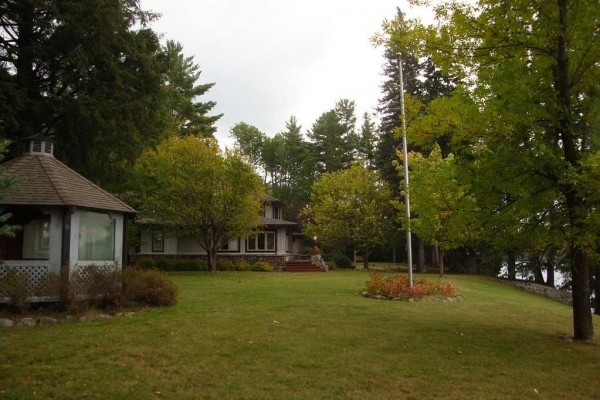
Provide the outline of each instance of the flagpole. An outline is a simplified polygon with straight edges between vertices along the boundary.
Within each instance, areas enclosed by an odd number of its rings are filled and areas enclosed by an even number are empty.
[[[409,281],[409,287],[413,286],[412,248],[411,231],[410,208],[409,181],[408,156],[407,151],[406,123],[405,114],[404,89],[403,75],[403,71],[401,53],[398,53],[400,83],[401,101],[402,134],[403,160],[405,188],[405,200],[407,223],[407,230],[406,234],[407,246],[408,275]]]

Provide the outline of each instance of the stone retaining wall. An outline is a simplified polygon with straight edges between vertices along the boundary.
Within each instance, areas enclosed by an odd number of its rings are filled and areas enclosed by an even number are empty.
[[[521,288],[531,293],[541,295],[562,303],[568,305],[572,305],[572,294],[569,292],[561,290],[548,286],[529,281],[511,280],[501,279],[501,282],[512,286]]]

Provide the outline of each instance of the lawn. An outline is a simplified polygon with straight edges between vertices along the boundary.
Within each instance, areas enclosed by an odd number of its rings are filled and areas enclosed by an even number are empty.
[[[0,330],[0,399],[124,398],[132,399],[316,399],[339,398],[356,399],[599,399],[600,345],[574,343],[563,336],[572,334],[571,308],[498,283],[495,279],[470,276],[451,276],[465,300],[455,303],[411,303],[366,299],[360,295],[369,273],[354,271],[335,271],[327,273],[292,274],[280,273],[194,273],[173,275],[181,293],[177,307],[149,310],[130,317],[40,328]],[[600,318],[594,317],[596,332],[600,335]]]

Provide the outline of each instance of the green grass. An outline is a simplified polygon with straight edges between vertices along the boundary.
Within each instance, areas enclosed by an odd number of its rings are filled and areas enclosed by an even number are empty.
[[[571,311],[568,307],[498,283],[494,279],[468,276],[451,276],[465,300],[457,303],[415,303],[372,300],[360,296],[368,272],[338,271],[327,273],[301,274],[269,273],[195,273],[174,275],[181,294],[177,307],[150,310],[137,315],[87,323],[21,330],[0,330],[0,399],[124,398],[129,399],[290,399],[337,398],[360,399],[591,399],[599,397],[600,345],[575,343],[560,337],[571,334]],[[600,330],[599,318],[594,317],[596,331]]]

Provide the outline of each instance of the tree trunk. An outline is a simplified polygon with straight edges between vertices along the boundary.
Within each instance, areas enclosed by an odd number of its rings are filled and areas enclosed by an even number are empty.
[[[364,250],[362,251],[363,255],[363,268],[366,270],[370,269],[369,268],[369,257],[370,251],[368,250]]]
[[[434,269],[434,270],[439,267],[439,255],[438,248],[437,246],[433,246],[432,251],[432,265]]]
[[[217,250],[212,248],[207,250],[208,268],[209,272],[216,272],[217,270]]]
[[[427,271],[425,264],[425,248],[424,243],[419,237],[418,242],[418,272],[422,273],[426,273]]]
[[[550,286],[551,287],[555,287],[555,271],[554,262],[549,258],[548,258],[545,263],[546,270],[547,272],[546,285]]]
[[[593,280],[594,296],[595,294],[594,303],[594,312],[596,315],[600,315],[600,263],[596,263],[594,270],[595,271]]]
[[[574,246],[572,249],[572,282],[574,337],[574,340],[591,341],[594,336],[591,308],[590,283],[590,261],[588,256],[580,249]]]
[[[444,277],[444,250],[440,250],[439,253],[439,276],[440,278]]]
[[[579,143],[573,132],[573,121],[575,112],[571,100],[571,86],[569,58],[567,43],[569,36],[569,30],[567,14],[569,9],[569,0],[557,0],[558,12],[558,20],[560,27],[560,31],[556,36],[556,63],[553,67],[554,90],[556,91],[559,107],[557,133],[562,145],[561,146],[566,167],[571,168],[574,174],[580,171],[580,150],[578,150]],[[590,291],[590,260],[584,249],[573,237],[578,235],[572,235],[570,242],[572,281],[573,311],[574,340],[591,341],[594,335],[591,310]],[[567,180],[560,188],[565,197],[565,203],[570,225],[575,234],[579,231],[585,231],[585,214],[581,211],[586,208],[585,202],[578,194],[576,184]]]
[[[534,277],[534,282],[540,284],[545,284],[544,278],[543,277],[541,265],[540,258],[538,253],[536,253],[530,256],[530,266],[532,270]]]
[[[507,259],[508,279],[511,280],[515,280],[516,278],[516,255],[514,251],[509,251],[507,254]]]

